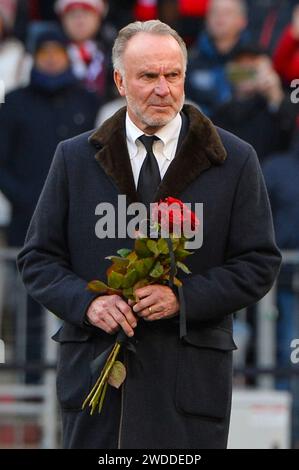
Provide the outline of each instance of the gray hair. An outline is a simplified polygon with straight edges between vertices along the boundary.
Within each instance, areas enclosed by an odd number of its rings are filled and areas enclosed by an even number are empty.
[[[146,22],[137,21],[129,24],[120,30],[114,44],[112,51],[112,61],[114,70],[119,70],[123,76],[124,75],[123,56],[127,45],[130,39],[139,33],[147,33],[155,35],[168,36],[172,36],[178,43],[182,51],[184,60],[185,70],[187,66],[187,49],[184,41],[177,32],[168,25],[158,20],[144,21]]]

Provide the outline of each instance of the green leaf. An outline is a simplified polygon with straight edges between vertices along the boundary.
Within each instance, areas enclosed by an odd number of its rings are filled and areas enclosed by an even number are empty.
[[[164,269],[160,262],[158,261],[155,265],[153,269],[149,273],[151,277],[156,278],[154,279],[161,277],[164,271]]]
[[[146,276],[149,273],[153,266],[155,262],[155,258],[153,257],[147,257],[149,258],[144,258],[143,261],[145,266],[146,272]]]
[[[98,280],[94,280],[90,282],[89,282],[87,286],[88,289],[93,292],[97,293],[101,293],[103,294],[107,292],[108,290],[108,286],[103,282]]]
[[[178,287],[182,286],[182,282],[176,277],[174,277],[174,284]]]
[[[176,260],[182,261],[183,260],[188,256],[189,256],[194,253],[184,249],[182,249],[181,248],[176,250],[175,255]]]
[[[132,251],[127,257],[128,261],[129,259],[130,264],[135,262],[138,258],[137,253],[134,251]]]
[[[124,381],[126,377],[126,369],[123,363],[122,362],[117,360],[118,361],[115,361],[111,369],[110,373],[108,377],[108,384],[117,389],[121,386]]]
[[[109,256],[104,259],[106,259],[110,260],[113,264],[117,265],[126,266],[129,264],[129,260],[126,258],[114,256]]]
[[[160,238],[157,243],[157,245],[158,249],[161,254],[168,254],[169,252],[169,250],[167,242],[164,238]]]
[[[138,275],[139,279],[146,277],[149,272],[152,268],[155,262],[155,258],[153,257],[149,257],[151,258],[143,258],[139,260],[136,261],[133,265],[133,266],[136,271]]]
[[[121,249],[120,248],[117,252],[117,254],[121,255],[120,256],[120,257],[125,258],[132,252],[132,250],[125,248]]]
[[[136,292],[134,291],[140,288],[144,287],[150,284],[150,281],[147,279],[142,279],[138,281],[133,287],[133,291]]]
[[[123,279],[122,286],[124,288],[128,288],[133,287],[133,286],[136,282],[138,278],[137,270],[133,269],[127,273],[124,277]]]
[[[176,277],[175,276],[173,280],[174,284],[174,285],[178,286],[176,287],[182,286],[182,282]],[[170,276],[168,274],[167,276],[166,274],[165,279],[169,281]]]
[[[151,251],[148,249],[147,244],[147,238],[137,238],[135,242],[135,251],[139,258],[144,258],[148,257],[152,255]]]
[[[110,273],[108,277],[108,286],[114,289],[118,289],[122,286],[124,279],[124,275],[114,271]]]
[[[182,269],[181,270],[187,274],[191,274],[191,272],[187,266],[183,263],[181,261],[177,261],[177,263],[176,263],[178,268]]]
[[[149,239],[146,244],[149,250],[156,256],[158,256],[160,253],[158,246],[158,242],[157,242],[153,240]]]
[[[133,287],[129,287],[131,288],[126,288],[122,290],[122,292],[123,296],[127,298],[127,299],[131,299],[135,300],[134,299]]]

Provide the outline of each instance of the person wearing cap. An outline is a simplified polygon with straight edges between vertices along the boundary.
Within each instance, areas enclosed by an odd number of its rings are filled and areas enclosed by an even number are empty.
[[[63,446],[67,448],[122,449],[197,449],[226,448],[229,428],[232,381],[232,352],[235,348],[232,333],[232,314],[263,297],[273,284],[281,262],[281,256],[275,244],[269,203],[257,157],[252,147],[226,131],[217,128],[194,106],[185,104],[184,86],[187,61],[186,45],[178,33],[163,22],[155,21],[131,23],[120,31],[113,48],[114,79],[119,92],[128,104],[97,129],[60,143],[40,199],[30,225],[24,246],[18,257],[19,272],[30,295],[63,320],[63,325],[52,338],[59,343],[59,358],[57,374],[57,392],[62,413]],[[131,220],[123,221],[120,196],[126,201],[125,211],[133,215],[149,203],[172,196],[190,204],[203,203],[204,209],[200,222],[204,232],[202,246],[195,249],[189,263],[192,274],[182,277],[185,309],[170,286],[153,284],[134,290],[139,302],[133,305],[117,295],[100,295],[87,289],[87,283],[94,279],[106,280],[107,258],[121,248],[132,248],[134,241],[127,232]],[[127,373],[121,388],[108,387],[102,412],[90,416],[89,409],[82,410],[83,401],[101,372],[90,369],[92,360],[115,343],[115,334],[121,330],[131,339],[135,348],[121,350]],[[116,233],[105,234],[96,227],[108,219]],[[111,221],[108,207],[112,206],[115,216]]]
[[[101,34],[102,28],[102,22],[106,12],[105,2],[102,0],[84,0],[80,1],[70,0],[58,0],[55,5],[55,10],[59,17],[64,31],[69,41],[68,49],[74,74],[84,85],[87,89],[95,92],[104,99],[107,95],[107,89],[110,86],[107,80],[108,66],[107,52],[108,46]]]

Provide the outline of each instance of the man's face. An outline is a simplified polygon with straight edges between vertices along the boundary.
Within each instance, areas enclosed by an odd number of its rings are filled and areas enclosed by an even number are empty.
[[[234,36],[238,36],[242,30],[246,27],[247,22],[244,14],[241,9],[236,0],[212,0],[207,15],[207,28],[209,32],[214,39],[220,39]]]
[[[183,53],[177,41],[171,36],[164,36],[145,33],[137,33],[128,43],[123,56],[124,78],[118,70],[114,75],[116,84],[121,96],[126,97],[128,113],[135,125],[148,134],[152,134],[172,120],[182,108],[184,101],[184,84],[185,74]]]

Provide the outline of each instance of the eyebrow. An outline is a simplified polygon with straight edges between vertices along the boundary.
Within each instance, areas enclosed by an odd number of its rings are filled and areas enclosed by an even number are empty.
[[[157,72],[150,69],[144,69],[139,72],[139,75],[147,74],[156,75],[160,75],[160,72]],[[178,73],[182,72],[182,69],[177,67],[178,68],[170,69],[162,74],[166,75],[170,73]]]

